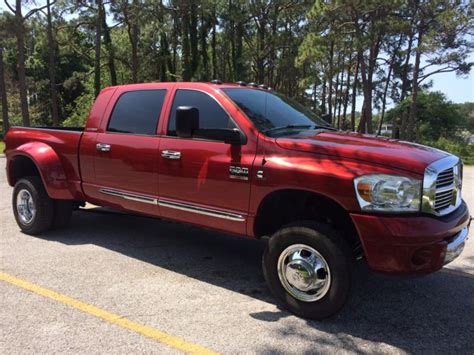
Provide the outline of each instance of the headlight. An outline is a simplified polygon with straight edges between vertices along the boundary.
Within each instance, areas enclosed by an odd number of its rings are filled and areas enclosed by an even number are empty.
[[[361,209],[371,211],[398,212],[415,212],[420,210],[421,181],[419,180],[402,176],[382,174],[373,174],[358,177],[354,179],[355,190]]]

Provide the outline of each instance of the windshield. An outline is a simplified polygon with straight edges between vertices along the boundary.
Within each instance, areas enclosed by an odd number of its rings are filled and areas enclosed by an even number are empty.
[[[226,88],[222,90],[244,112],[260,131],[268,135],[273,135],[278,131],[279,134],[291,134],[305,129],[322,128],[326,128],[331,129],[329,125],[310,110],[295,101],[280,94],[272,92],[247,88]]]

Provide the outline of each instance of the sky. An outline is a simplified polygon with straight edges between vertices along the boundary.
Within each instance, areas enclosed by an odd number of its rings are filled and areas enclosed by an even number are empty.
[[[455,73],[445,73],[437,74],[432,77],[433,82],[433,86],[431,90],[444,92],[448,98],[448,99],[456,103],[470,102],[474,102],[474,68],[472,68],[470,74],[465,78],[460,78],[456,77]],[[474,63],[474,53],[471,53],[470,57],[470,61]]]

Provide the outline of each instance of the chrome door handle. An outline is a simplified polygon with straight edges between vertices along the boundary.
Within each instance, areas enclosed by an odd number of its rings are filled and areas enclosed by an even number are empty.
[[[161,156],[166,159],[177,160],[181,158],[181,152],[168,150],[164,150],[161,152]]]
[[[111,149],[111,145],[102,143],[97,143],[96,146],[97,151],[104,152],[109,152]]]

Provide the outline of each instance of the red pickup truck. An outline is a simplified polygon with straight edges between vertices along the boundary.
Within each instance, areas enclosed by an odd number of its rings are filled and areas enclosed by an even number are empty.
[[[21,230],[30,235],[66,225],[75,207],[87,201],[93,204],[196,225],[250,238],[270,238],[263,259],[263,271],[270,289],[279,303],[294,314],[308,318],[319,319],[330,316],[342,308],[350,292],[354,260],[364,258],[371,269],[388,273],[426,273],[438,270],[460,254],[467,238],[470,219],[469,211],[461,197],[462,164],[459,158],[442,151],[411,143],[335,130],[309,110],[288,98],[265,88],[242,84],[216,83],[153,83],[110,87],[103,90],[92,107],[85,128],[11,128],[5,137],[8,181],[14,188],[12,201],[15,218]]]

